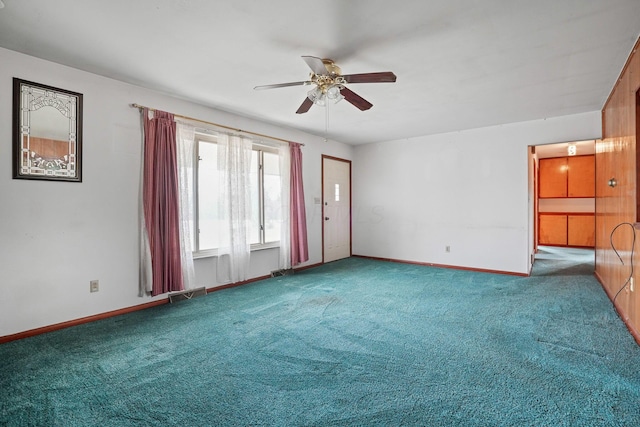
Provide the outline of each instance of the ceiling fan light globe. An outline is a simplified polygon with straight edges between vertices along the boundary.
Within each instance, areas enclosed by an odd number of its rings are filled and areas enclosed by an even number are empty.
[[[310,100],[315,102],[322,94],[322,93],[317,87],[313,89],[309,91],[308,90],[307,96]]]
[[[336,85],[331,85],[327,90],[327,98],[333,100],[337,99],[341,96],[340,91],[340,87]]]
[[[307,93],[307,96],[315,105],[324,106],[326,102],[326,97],[321,88],[320,87],[316,87],[316,88],[312,90]]]

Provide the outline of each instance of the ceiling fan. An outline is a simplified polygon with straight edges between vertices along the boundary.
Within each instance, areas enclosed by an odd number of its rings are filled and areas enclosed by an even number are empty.
[[[295,86],[316,84],[315,88],[308,92],[307,96],[296,112],[298,114],[306,113],[314,105],[325,105],[327,100],[338,101],[344,98],[354,106],[363,111],[370,109],[372,104],[349,89],[344,85],[354,83],[391,83],[396,81],[396,75],[392,72],[379,72],[341,75],[341,70],[332,60],[319,58],[311,56],[302,56],[303,59],[312,70],[309,80],[303,81],[257,86],[253,89],[259,90]]]

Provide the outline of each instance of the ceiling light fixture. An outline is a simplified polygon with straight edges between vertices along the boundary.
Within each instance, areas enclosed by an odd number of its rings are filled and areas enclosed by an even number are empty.
[[[341,93],[341,87],[338,85],[331,85],[331,86],[327,88],[327,90],[326,95],[328,99],[335,100],[335,102],[339,102],[340,100],[344,98],[344,97]]]
[[[320,87],[316,87],[308,92],[307,96],[315,105],[324,106],[325,104],[325,96],[322,91]]]
[[[318,106],[327,107],[325,111],[325,143],[328,139],[329,121],[329,105],[328,101],[333,101],[334,104],[345,98],[340,91],[345,87],[340,83],[335,83],[341,77],[333,78],[326,76],[318,76],[317,87],[307,92],[307,97],[313,104]]]
[[[331,100],[336,103],[345,98],[341,93],[343,87],[341,84],[337,84],[332,81],[327,83],[322,84],[318,84],[315,88],[307,93],[307,97],[316,105],[321,106],[326,106],[326,99]]]

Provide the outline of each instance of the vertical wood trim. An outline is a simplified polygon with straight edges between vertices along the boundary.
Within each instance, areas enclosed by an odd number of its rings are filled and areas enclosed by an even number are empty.
[[[539,223],[538,219],[539,211],[539,160],[536,154],[535,146],[531,146],[531,153],[530,157],[532,161],[533,170],[532,174],[534,182],[533,181],[534,204],[534,243],[533,248],[534,254],[538,252],[539,232]],[[533,266],[533,262],[531,259],[529,262],[531,268]]]
[[[321,225],[321,250],[322,262],[324,265],[325,261],[325,208],[325,177],[324,179],[325,173],[324,167],[325,161],[325,155],[322,155],[321,158]]]
[[[636,223],[640,223],[640,159],[640,151],[638,148],[638,142],[640,139],[640,89],[636,91],[635,102],[635,114],[636,118],[635,123],[636,158]]]

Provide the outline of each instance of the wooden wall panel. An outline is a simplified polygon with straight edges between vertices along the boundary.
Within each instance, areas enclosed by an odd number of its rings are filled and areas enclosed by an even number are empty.
[[[640,88],[640,68],[639,39],[602,111],[603,139],[596,144],[596,275],[611,299],[623,287],[629,274],[632,261],[636,272],[640,271],[640,265],[638,261],[639,247],[632,248],[635,222],[638,216],[637,207],[637,168],[636,159],[638,154],[637,135],[636,93]],[[634,293],[627,286],[614,301],[616,308],[636,339],[640,344],[640,286],[637,285]],[[612,232],[614,245],[624,260],[624,266],[619,260],[610,243]],[[610,178],[615,178],[618,184],[613,188],[607,185]],[[634,277],[635,283],[640,283],[637,272]],[[636,256],[631,260],[632,249],[635,249]]]
[[[30,137],[29,146],[31,151],[36,153],[40,156],[51,159],[56,158],[60,158],[69,154],[70,145],[68,141],[57,140],[35,137]]]

